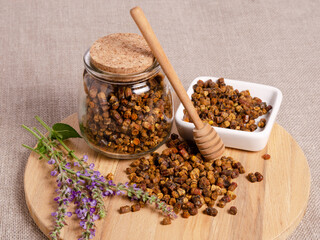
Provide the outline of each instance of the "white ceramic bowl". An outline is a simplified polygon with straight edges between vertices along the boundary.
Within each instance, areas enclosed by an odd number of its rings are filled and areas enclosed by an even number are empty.
[[[253,132],[248,132],[237,130],[215,127],[214,128],[221,138],[226,147],[234,148],[252,151],[258,151],[263,149],[266,145],[278,112],[282,101],[282,94],[280,90],[271,86],[235,80],[225,79],[225,83],[240,91],[245,90],[249,90],[252,97],[257,97],[273,107],[267,114],[256,119],[257,123],[261,118],[267,119],[265,128],[258,128]],[[183,111],[184,107],[180,103],[175,117],[177,128],[180,136],[187,140],[193,140],[193,134],[194,124],[192,123],[183,121]],[[190,98],[193,92],[193,87],[201,78],[204,82],[210,79],[215,81],[219,78],[205,76],[203,77],[198,77],[193,80],[187,91],[187,93]]]

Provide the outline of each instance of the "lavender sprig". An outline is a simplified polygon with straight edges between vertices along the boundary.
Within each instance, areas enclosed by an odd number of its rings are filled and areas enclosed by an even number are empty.
[[[92,239],[95,235],[95,222],[106,215],[103,199],[108,196],[121,195],[126,194],[129,198],[142,200],[150,204],[155,203],[156,208],[172,218],[176,218],[176,215],[171,208],[154,195],[150,195],[139,188],[137,188],[135,184],[131,185],[120,183],[116,184],[111,180],[107,181],[99,171],[94,170],[94,163],[88,164],[88,155],[78,158],[73,151],[64,144],[63,140],[72,137],[80,137],[76,131],[70,126],[65,124],[61,124],[56,127],[59,131],[54,130],[55,124],[52,129],[38,117],[36,118],[49,133],[48,137],[43,134],[36,128],[31,129],[24,125],[22,126],[37,138],[38,143],[36,148],[32,148],[26,145],[23,146],[39,154],[39,159],[43,159],[54,168],[50,171],[51,176],[56,176],[57,187],[56,192],[59,195],[53,199],[58,205],[56,212],[51,213],[55,220],[54,227],[50,234],[51,239],[58,240],[62,229],[66,224],[66,217],[71,217],[73,213],[67,212],[68,206],[72,203],[76,205],[75,213],[80,221],[80,225],[84,230],[79,240],[83,240]]]

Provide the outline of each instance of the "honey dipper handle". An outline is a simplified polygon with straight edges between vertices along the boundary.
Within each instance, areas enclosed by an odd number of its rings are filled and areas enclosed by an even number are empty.
[[[152,28],[145,16],[143,11],[140,7],[136,7],[130,10],[131,15],[141,32],[153,53],[159,63],[174,89],[180,100],[184,106],[197,129],[203,129],[204,125],[192,103],[185,90],[174,69],[169,61],[156,36],[152,29]]]

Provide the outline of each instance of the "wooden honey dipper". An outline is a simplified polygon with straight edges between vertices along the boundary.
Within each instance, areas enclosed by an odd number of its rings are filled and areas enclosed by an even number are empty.
[[[220,156],[224,152],[225,148],[224,144],[219,136],[215,130],[207,123],[203,123],[198,114],[187,94],[174,69],[168,59],[149,23],[140,7],[136,7],[130,10],[131,15],[149,46],[153,53],[159,63],[174,89],[177,95],[187,111],[195,126],[193,133],[194,139],[201,153],[207,161],[212,160]]]

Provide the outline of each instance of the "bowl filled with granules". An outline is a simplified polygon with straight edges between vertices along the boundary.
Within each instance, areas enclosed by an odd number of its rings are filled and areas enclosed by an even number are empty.
[[[194,79],[187,91],[188,96],[190,97],[201,119],[211,125],[219,135],[223,141],[226,147],[234,148],[252,151],[258,151],[265,148],[282,101],[282,94],[280,90],[274,87],[266,85],[235,80],[205,76]],[[181,103],[176,113],[176,123],[179,134],[186,140],[193,140],[193,133],[194,125]]]

